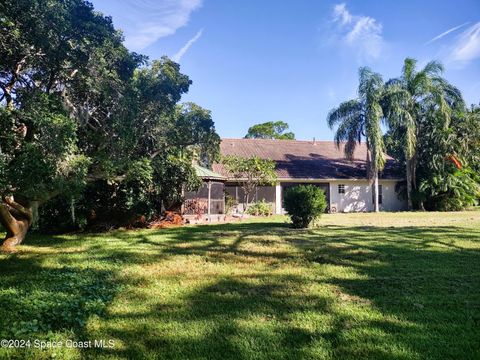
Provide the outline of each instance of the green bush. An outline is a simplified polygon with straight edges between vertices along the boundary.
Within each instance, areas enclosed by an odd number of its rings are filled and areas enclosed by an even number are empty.
[[[320,217],[327,207],[327,201],[324,192],[318,187],[311,185],[300,185],[286,189],[284,197],[284,206],[292,221],[293,227],[298,228],[308,228],[316,219]]]
[[[262,201],[255,203],[252,204],[247,208],[246,213],[250,215],[261,216],[270,216],[272,213],[272,208],[270,203],[265,202],[265,200],[262,200]]]

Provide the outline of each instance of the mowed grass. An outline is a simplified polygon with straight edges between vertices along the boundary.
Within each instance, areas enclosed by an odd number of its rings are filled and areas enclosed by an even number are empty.
[[[162,230],[118,231],[105,234],[83,234],[59,236],[31,236],[15,255],[0,255],[0,338],[32,340],[28,349],[0,349],[0,358],[63,359],[331,359],[480,359],[480,211],[457,213],[325,214],[317,229],[299,230],[290,229],[284,217],[277,217],[232,224],[182,227]],[[66,348],[66,341],[115,340],[112,348]],[[32,347],[35,339],[62,342],[62,347],[42,350]]]

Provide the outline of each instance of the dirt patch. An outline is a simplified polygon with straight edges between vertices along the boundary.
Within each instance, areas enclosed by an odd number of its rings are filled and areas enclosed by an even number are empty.
[[[149,224],[149,228],[156,229],[166,228],[173,227],[181,226],[185,223],[183,218],[182,215],[176,212],[170,211],[166,211],[163,215],[163,216],[150,222]]]

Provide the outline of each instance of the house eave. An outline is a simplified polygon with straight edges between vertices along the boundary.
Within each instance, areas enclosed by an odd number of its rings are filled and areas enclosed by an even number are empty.
[[[280,177],[276,179],[276,182],[322,182],[345,181],[352,181],[356,182],[365,181],[370,181],[366,178],[280,178]],[[401,178],[379,178],[379,181],[397,182],[405,180]],[[246,181],[246,178],[231,178],[226,180],[226,182],[233,182]]]

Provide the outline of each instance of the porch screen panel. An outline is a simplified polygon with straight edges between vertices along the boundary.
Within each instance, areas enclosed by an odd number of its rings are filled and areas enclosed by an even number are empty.
[[[208,210],[208,188],[207,183],[203,183],[201,187],[200,187],[198,191],[187,191],[184,195],[185,199],[184,204],[184,214],[189,215],[207,214]]]
[[[271,203],[275,203],[276,190],[274,186],[259,186],[257,189],[256,197],[255,201],[263,201]]]
[[[211,185],[211,189],[210,210],[211,214],[223,214],[225,210],[224,205],[224,191],[225,187],[223,183],[217,182],[212,182]]]

